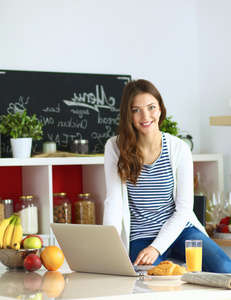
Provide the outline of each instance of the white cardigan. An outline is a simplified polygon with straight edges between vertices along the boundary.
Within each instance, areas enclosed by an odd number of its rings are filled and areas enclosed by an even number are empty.
[[[167,133],[164,133],[166,139],[173,173],[174,185],[174,191],[173,196],[176,206],[175,211],[162,227],[158,235],[152,243],[151,245],[157,249],[162,254],[164,253],[180,234],[185,227],[188,221],[201,231],[207,235],[206,231],[193,212],[193,194],[193,164],[191,151],[186,143],[180,139]],[[127,186],[123,183],[118,175],[117,166],[119,154],[119,150],[116,143],[117,135],[108,140],[105,146],[105,152],[104,161],[107,193],[104,205],[104,212],[103,225],[114,225],[118,231],[129,254],[130,220],[130,214],[128,201]]]

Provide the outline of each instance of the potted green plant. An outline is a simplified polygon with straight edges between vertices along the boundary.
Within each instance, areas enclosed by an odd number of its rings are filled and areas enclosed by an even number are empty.
[[[178,127],[178,123],[172,120],[173,117],[171,116],[167,117],[166,117],[163,122],[161,126],[160,127],[160,131],[164,132],[169,133],[172,135],[178,136],[178,135],[180,131],[180,129]]]
[[[22,113],[18,112],[14,114],[9,113],[8,115],[2,115],[0,123],[0,133],[7,135],[5,136],[10,136],[10,140],[11,144],[13,157],[18,157],[22,158],[30,157],[31,153],[32,144],[32,140],[38,140],[42,139],[43,132],[42,129],[43,124],[39,122],[35,114],[31,116],[27,116],[27,110],[25,109]],[[18,144],[23,144],[22,149]]]

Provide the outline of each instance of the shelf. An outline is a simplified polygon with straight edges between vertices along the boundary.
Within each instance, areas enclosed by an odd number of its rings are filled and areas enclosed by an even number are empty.
[[[231,239],[214,239],[212,238],[213,241],[220,246],[231,247]]]
[[[221,154],[194,154],[192,155],[193,157],[193,161],[196,162],[204,162],[221,161],[223,164],[223,155]]]
[[[231,115],[226,115],[228,116],[218,116],[210,117],[210,125],[215,126],[231,126]]]
[[[80,157],[57,157],[35,158],[19,158],[21,159],[13,158],[0,158],[0,166],[33,166],[66,165],[99,165],[104,164],[104,157],[105,156],[102,155],[98,156],[92,156],[86,157],[88,156]],[[223,159],[221,154],[193,154],[193,161],[196,162],[202,162],[219,161]]]
[[[39,166],[60,165],[93,165],[104,164],[104,157],[102,156],[96,156],[92,157],[92,156],[87,157],[83,156],[85,157],[56,157],[36,158],[19,158],[21,159],[13,158],[0,158],[0,166],[8,166],[6,167],[13,166]]]

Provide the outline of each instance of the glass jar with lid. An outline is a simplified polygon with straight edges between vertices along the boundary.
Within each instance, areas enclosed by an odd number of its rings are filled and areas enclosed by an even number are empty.
[[[87,193],[83,194],[78,194],[77,196],[77,200],[74,205],[75,219],[75,223],[78,224],[95,224],[95,207],[94,203],[91,198],[91,194]]]
[[[16,204],[15,209],[20,215],[22,227],[23,227],[23,234],[34,234],[38,233],[38,204],[36,200],[35,200],[33,196],[21,196],[18,203]]]
[[[88,140],[72,140],[71,144],[70,145],[70,152],[73,153],[88,154],[89,152]]]
[[[14,212],[13,204],[13,200],[11,199],[5,199],[1,201],[4,206],[4,218],[9,218]]]
[[[1,222],[4,218],[4,205],[5,204],[1,203],[1,197],[0,199],[0,220]]]
[[[66,193],[62,192],[63,193],[54,193],[53,196],[53,219],[54,223],[72,223],[72,208],[71,201],[67,198]]]

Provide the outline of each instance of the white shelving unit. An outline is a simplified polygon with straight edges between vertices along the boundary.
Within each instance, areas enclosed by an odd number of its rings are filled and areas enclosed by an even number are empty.
[[[96,205],[96,219],[98,224],[102,224],[103,208],[103,203],[106,193],[104,169],[104,157],[101,156],[97,157],[43,158],[16,159],[14,158],[0,158],[0,168],[4,168],[14,166],[20,166],[22,170],[22,193],[26,195],[34,195],[38,199],[40,207],[39,212],[39,233],[43,238],[46,245],[54,243],[53,234],[50,228],[50,224],[53,220],[53,166],[76,165],[82,165],[82,183],[83,192],[87,192],[91,193]],[[194,154],[193,156],[195,172],[199,171],[212,173],[215,177],[218,186],[222,189],[223,187],[223,158],[221,154]]]
[[[226,115],[224,116],[214,116],[210,117],[210,125],[213,126],[231,126],[231,115]],[[228,255],[231,259],[231,254],[230,250],[231,244],[231,240],[229,239],[214,239],[214,240],[217,244],[223,248],[223,249]]]
[[[200,172],[204,181],[205,182],[203,182],[205,186],[209,191],[209,186],[213,185],[214,190],[220,191],[224,191],[224,171],[223,154],[193,154],[194,168],[194,175],[195,177],[197,172]]]

